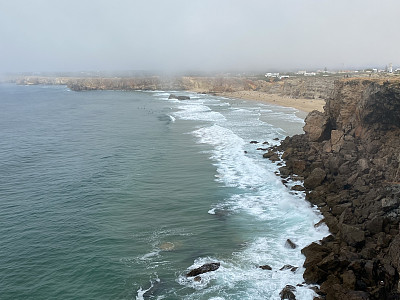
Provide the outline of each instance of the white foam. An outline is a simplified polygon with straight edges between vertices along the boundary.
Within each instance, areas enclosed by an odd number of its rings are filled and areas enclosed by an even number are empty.
[[[279,294],[283,287],[289,284],[296,286],[296,292],[297,299],[313,299],[314,293],[307,285],[302,287],[297,287],[297,283],[302,282],[302,275],[303,269],[301,268],[294,272],[290,270],[278,270],[284,265],[277,263],[271,263],[272,271],[262,270],[254,261],[244,261],[239,257],[234,261],[220,261],[221,265],[218,270],[200,275],[201,281],[195,281],[194,278],[188,278],[183,274],[179,276],[177,280],[179,284],[192,288],[196,291],[184,299],[197,299],[201,298],[218,299],[280,299]],[[206,263],[217,261],[216,258],[205,257],[197,259],[194,263],[187,271],[200,266]],[[268,246],[264,242],[262,246]],[[295,261],[293,258],[288,261]],[[261,251],[266,249],[259,248]]]
[[[176,120],[176,118],[171,115],[168,115],[168,116],[172,122],[175,122]]]
[[[191,102],[186,100],[185,104],[178,106],[179,111],[175,112],[175,116],[179,118],[184,120],[205,121],[224,121],[225,117],[221,113],[212,111],[208,106],[204,105],[202,101],[196,101]]]
[[[157,277],[153,280],[150,280],[150,287],[147,289],[143,290],[143,289],[141,286],[137,292],[136,300],[144,300],[144,294],[149,291],[154,287],[154,283],[156,282],[160,282],[160,280],[157,275]],[[163,298],[158,298],[161,299]]]
[[[198,138],[200,143],[205,143],[214,146],[211,157],[217,167],[218,176],[217,176],[216,180],[225,184],[226,186],[244,188],[258,188],[273,178],[269,172],[254,160],[246,155],[244,148],[246,144],[244,140],[235,134],[231,130],[218,125],[213,125],[213,126],[201,128],[192,133]]]
[[[209,210],[208,213],[208,214],[215,215],[216,214],[215,209],[217,208],[213,208]]]
[[[159,255],[160,251],[159,250],[157,251],[153,251],[148,253],[144,255],[139,258],[141,260],[148,260]]]
[[[222,183],[226,186],[238,188],[241,192],[234,194],[210,209],[208,213],[214,215],[219,211],[229,211],[238,216],[236,222],[244,222],[258,220],[258,225],[254,225],[254,231],[262,230],[261,234],[253,240],[247,243],[245,248],[241,251],[234,253],[231,261],[221,261],[220,269],[205,276],[199,283],[181,277],[179,283],[197,289],[196,296],[212,296],[215,290],[224,291],[228,300],[232,297],[237,298],[239,291],[234,286],[244,286],[242,299],[279,299],[279,293],[286,284],[295,285],[304,281],[302,280],[304,257],[299,250],[313,241],[318,240],[329,233],[326,225],[316,229],[312,226],[322,218],[316,210],[311,208],[302,195],[293,195],[290,190],[283,185],[275,174],[276,166],[260,158],[244,151],[250,145],[241,137],[233,131],[242,132],[236,127],[226,128],[218,124],[201,128],[193,132],[200,143],[205,143],[213,146],[210,157],[217,168],[215,180]],[[312,299],[314,292],[306,286],[296,288],[297,299]],[[191,268],[197,267],[204,263],[211,261],[219,261],[215,258],[198,258]],[[295,272],[289,270],[279,271],[286,263],[300,268]],[[285,248],[285,243],[288,238],[299,246],[295,249]],[[273,268],[273,272],[258,269],[257,266],[268,264]],[[235,113],[250,115],[255,113],[248,110],[235,110]],[[249,126],[258,122],[254,120],[247,120]],[[224,126],[235,124],[228,119]],[[197,299],[194,295],[186,299]]]

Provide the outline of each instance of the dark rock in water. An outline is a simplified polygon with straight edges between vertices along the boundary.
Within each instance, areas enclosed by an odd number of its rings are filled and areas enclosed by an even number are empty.
[[[263,158],[268,158],[272,161],[274,162],[279,160],[279,155],[273,151],[271,150],[267,151],[269,152],[263,154]]]
[[[189,277],[192,277],[197,276],[201,274],[217,270],[220,266],[220,263],[218,262],[215,262],[211,263],[205,264],[198,268],[192,270],[185,276]]]
[[[258,144],[260,142],[256,141],[250,141],[250,144]]]
[[[294,286],[290,285],[286,285],[282,290],[279,295],[280,295],[281,299],[284,299],[295,300],[296,298],[294,294],[294,293],[296,290],[296,288]]]
[[[264,270],[272,270],[272,268],[268,265],[262,265],[264,266],[260,266],[258,267]]]
[[[168,99],[172,99],[183,100],[190,100],[190,97],[188,96],[179,96],[172,94],[171,93]]]
[[[194,279],[195,282],[200,282],[201,281],[201,277],[200,276],[196,276]]]
[[[189,100],[192,99],[188,96],[178,96],[178,100]]]
[[[289,265],[284,265],[281,269],[280,267],[280,271],[287,270],[292,270],[290,271],[294,272],[299,268],[294,266],[287,264]]]
[[[285,244],[286,247],[289,248],[293,249],[297,248],[297,245],[289,239],[288,238]]]

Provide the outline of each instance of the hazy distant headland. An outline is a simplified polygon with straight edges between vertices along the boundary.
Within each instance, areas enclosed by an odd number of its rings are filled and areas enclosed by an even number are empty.
[[[255,91],[269,94],[273,94],[293,98],[316,99],[325,99],[329,96],[333,89],[334,81],[344,77],[357,77],[380,78],[388,76],[397,76],[397,74],[389,74],[385,72],[377,72],[368,70],[363,72],[349,72],[351,71],[330,73],[325,71],[319,73],[302,71],[295,73],[270,73],[255,75],[231,75],[231,74],[211,76],[151,76],[143,73],[132,76],[121,76],[105,77],[97,75],[95,76],[31,76],[27,75],[10,77],[9,81],[14,82],[20,85],[67,85],[72,91],[101,90],[178,90],[212,94],[228,93],[246,91]]]

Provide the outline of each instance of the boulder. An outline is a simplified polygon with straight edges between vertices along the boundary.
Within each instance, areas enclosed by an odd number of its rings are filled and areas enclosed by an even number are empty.
[[[286,266],[285,264],[282,268],[278,269],[281,271],[286,270],[292,270],[290,271],[294,272],[299,268],[288,264]]]
[[[306,259],[303,266],[306,268],[311,267],[309,266],[315,265],[322,261],[324,257],[326,257],[329,253],[330,252],[329,248],[328,248],[314,242],[309,245],[301,250],[301,253],[306,256]]]
[[[274,151],[270,150],[269,151],[263,154],[264,159],[265,158],[269,158],[275,155],[277,155]]]
[[[301,185],[295,185],[291,187],[291,190],[298,191],[303,191],[306,189]]]
[[[372,234],[376,234],[382,231],[383,229],[383,217],[376,216],[371,220],[366,223],[366,229]]]
[[[217,270],[220,266],[220,263],[218,262],[212,262],[214,263],[209,263],[205,264],[198,268],[192,270],[185,276],[190,277],[194,277],[199,275],[205,273]]]
[[[321,185],[326,176],[326,172],[323,169],[319,168],[315,168],[311,173],[305,180],[304,183],[304,187],[308,188],[309,189],[313,189],[320,185]]]
[[[304,171],[306,167],[306,162],[303,160],[294,160],[292,163],[292,167],[293,173],[299,175],[303,174]],[[283,159],[283,156],[282,157]]]
[[[304,279],[307,284],[320,284],[326,280],[328,273],[325,271],[316,266],[311,266],[307,268],[304,273],[303,276]]]
[[[285,243],[285,247],[293,249],[297,248],[297,245],[289,239],[287,239]]]
[[[342,224],[340,230],[341,236],[343,240],[353,247],[358,247],[365,243],[365,232],[357,227],[345,224]]]
[[[399,273],[400,271],[400,234],[397,234],[390,244],[388,253],[387,258],[389,258],[393,265],[397,270]]]
[[[295,300],[296,298],[294,294],[294,293],[296,290],[296,288],[294,286],[290,285],[286,285],[282,290],[279,295],[280,295],[281,299],[284,299]]]
[[[261,268],[263,270],[273,270],[271,269],[273,268],[268,265],[262,265],[264,266],[259,266],[259,268]]]
[[[361,291],[350,291],[346,293],[345,298],[347,300],[366,300],[370,299],[369,294],[367,292]]]
[[[184,100],[190,100],[190,97],[188,96],[178,96],[174,94],[170,94],[169,98],[167,99],[171,99]]]
[[[355,289],[356,279],[356,277],[353,271],[351,270],[347,270],[347,271],[343,273],[341,277],[342,277],[343,285],[344,287],[348,289],[353,290]]]

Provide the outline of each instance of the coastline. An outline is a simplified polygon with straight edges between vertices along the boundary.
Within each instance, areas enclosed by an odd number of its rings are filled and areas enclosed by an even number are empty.
[[[293,98],[283,96],[276,94],[269,94],[264,92],[254,91],[238,91],[236,92],[219,92],[214,94],[216,95],[233,99],[239,99],[251,101],[256,101],[262,103],[284,107],[288,107],[293,108],[299,111],[295,113],[300,119],[305,119],[310,111],[316,110],[322,112],[324,111],[325,100],[321,99],[315,99]]]

